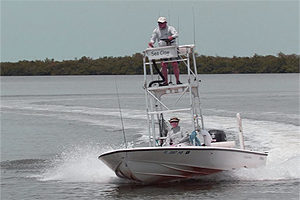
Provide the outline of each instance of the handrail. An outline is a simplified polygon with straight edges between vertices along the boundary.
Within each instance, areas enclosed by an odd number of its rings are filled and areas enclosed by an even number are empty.
[[[180,62],[181,61],[183,62],[188,59],[186,58],[182,59],[171,60],[161,61],[156,61],[156,63],[160,63],[164,62],[165,63],[176,62]],[[151,62],[147,62],[144,64],[149,65],[151,64]]]
[[[185,111],[189,111],[192,109],[190,108],[184,108],[182,109],[165,110],[157,111],[151,111],[147,113],[149,114],[156,114],[167,113],[180,112]]]

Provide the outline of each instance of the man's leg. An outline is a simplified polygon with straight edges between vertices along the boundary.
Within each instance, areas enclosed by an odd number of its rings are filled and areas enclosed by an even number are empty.
[[[181,83],[179,80],[179,72],[180,74],[178,64],[177,62],[172,62],[173,70],[176,80],[177,85],[178,84],[182,84]]]
[[[165,80],[164,84],[168,84],[168,72],[167,68],[168,64],[164,62],[161,63],[162,69],[162,73],[165,79]]]

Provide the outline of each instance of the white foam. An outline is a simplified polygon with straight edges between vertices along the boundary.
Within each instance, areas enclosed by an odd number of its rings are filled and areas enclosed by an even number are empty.
[[[260,151],[268,151],[267,165],[265,167],[249,169],[240,169],[235,171],[223,173],[219,176],[217,174],[217,180],[222,179],[229,180],[227,179],[248,180],[275,180],[296,179],[300,179],[300,155],[299,148],[300,140],[299,133],[300,135],[299,126],[294,125],[268,121],[261,121],[249,119],[243,119],[243,126],[246,148],[248,149]],[[207,116],[205,121],[207,126],[222,129],[237,135],[238,132],[236,119],[232,117]]]
[[[280,180],[295,179],[299,179],[300,177],[300,156],[296,157],[290,158],[290,159],[281,163],[276,163],[268,164],[267,166],[255,169],[241,169],[235,172],[233,174],[239,178],[239,180]]]
[[[102,153],[107,150],[111,150],[111,147],[103,148],[96,146],[87,145],[85,146],[81,146],[71,147],[63,152],[52,160],[52,166],[45,170],[41,175],[39,179],[41,181],[52,181],[77,182],[98,182],[105,183],[113,181],[117,179],[113,171],[108,168],[105,164],[98,159],[98,156]]]
[[[291,180],[300,179],[300,170],[299,166],[300,162],[300,156],[297,156],[279,164],[275,164],[264,166],[265,167],[247,169],[245,168],[239,169],[232,171],[227,171],[212,175],[204,177],[200,177],[198,178],[202,180],[225,181],[233,181],[237,180],[248,181],[270,181]]]

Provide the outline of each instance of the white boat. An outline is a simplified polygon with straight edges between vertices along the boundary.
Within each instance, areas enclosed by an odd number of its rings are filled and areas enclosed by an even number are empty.
[[[147,123],[149,138],[149,147],[135,147],[115,150],[103,153],[99,157],[107,166],[113,170],[118,177],[124,178],[135,181],[149,183],[191,178],[240,168],[254,168],[266,165],[267,153],[247,150],[244,149],[243,135],[240,116],[238,114],[239,130],[240,148],[236,147],[235,141],[228,141],[224,140],[212,142],[210,146],[186,146],[182,145],[170,146],[161,146],[162,142],[165,138],[164,131],[164,116],[173,113],[187,113],[190,117],[191,124],[189,126],[190,132],[194,131],[205,130],[204,126],[204,122],[200,105],[199,81],[197,72],[194,45],[186,45],[182,46],[172,46],[153,48],[149,48],[144,51],[143,65],[144,69],[144,83],[147,117]],[[159,63],[162,58],[166,62],[183,62],[187,68],[188,79],[186,83],[178,85],[159,86],[157,81],[153,71],[153,66],[157,69],[156,63]],[[177,103],[169,105],[168,96],[177,96],[177,101],[171,100]],[[179,104],[180,101],[186,101],[188,105]],[[193,68],[189,67],[191,62],[193,63]],[[146,74],[150,71],[150,75]],[[186,99],[182,98],[186,95]]]

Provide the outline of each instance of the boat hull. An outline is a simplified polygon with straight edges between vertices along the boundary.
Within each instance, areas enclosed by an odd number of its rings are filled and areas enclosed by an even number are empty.
[[[145,148],[137,148],[117,150],[105,153],[99,156],[100,161],[101,160],[116,173],[119,177],[141,182],[159,182],[180,179],[185,179],[197,176],[207,175],[227,170],[232,170],[240,168],[253,168],[263,166],[266,164],[267,154],[258,152],[243,150],[232,148],[210,147],[149,147]]]

